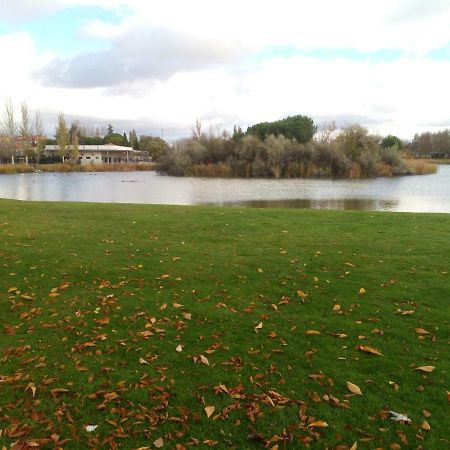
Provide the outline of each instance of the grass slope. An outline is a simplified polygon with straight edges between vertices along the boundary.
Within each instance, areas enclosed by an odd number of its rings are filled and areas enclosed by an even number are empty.
[[[315,448],[377,448],[413,448],[442,449],[448,447],[449,365],[449,294],[450,216],[332,211],[50,203],[31,203],[1,200],[0,205],[0,308],[0,446],[19,448],[186,448],[191,445],[203,448],[296,448],[306,443]],[[398,423],[390,419],[389,409],[409,416],[411,424]],[[362,395],[353,395],[346,382],[359,386]],[[93,432],[86,431],[87,425],[99,425]],[[379,350],[382,356],[369,352]]]

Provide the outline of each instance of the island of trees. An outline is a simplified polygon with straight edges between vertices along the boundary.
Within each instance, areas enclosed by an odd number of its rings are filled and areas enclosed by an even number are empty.
[[[353,125],[339,130],[333,124],[319,132],[312,119],[306,116],[299,115],[272,122],[259,123],[248,128],[246,132],[239,128],[235,128],[232,134],[224,133],[219,135],[212,133],[204,133],[199,122],[194,126],[192,137],[178,142],[167,150],[159,159],[161,170],[169,175],[182,176],[260,177],[287,178],[302,177],[352,178],[399,175],[434,172],[437,168],[430,164],[413,161],[411,152],[398,137],[390,135],[383,137],[372,135],[364,128],[358,125]],[[447,141],[450,147],[450,133],[446,131]]]

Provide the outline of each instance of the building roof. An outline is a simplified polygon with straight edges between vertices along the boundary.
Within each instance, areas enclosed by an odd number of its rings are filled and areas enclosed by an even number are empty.
[[[120,152],[142,153],[138,150],[136,150],[131,147],[121,146],[109,144],[97,145],[87,145],[79,144],[78,147],[79,151],[90,151],[108,152],[110,151],[115,152],[122,151]],[[45,148],[46,151],[59,151],[59,145],[46,145]]]

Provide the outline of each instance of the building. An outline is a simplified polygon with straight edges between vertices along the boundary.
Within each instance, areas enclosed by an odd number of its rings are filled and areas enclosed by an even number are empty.
[[[148,156],[148,152],[135,150],[131,147],[129,147],[108,144],[102,145],[78,145],[78,160],[80,164],[100,164],[123,163],[137,163],[148,162],[152,159]],[[43,153],[47,156],[59,156],[59,145],[46,145]]]

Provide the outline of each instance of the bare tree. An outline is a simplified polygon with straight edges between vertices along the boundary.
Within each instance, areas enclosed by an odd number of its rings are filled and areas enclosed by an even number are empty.
[[[4,125],[4,134],[6,135],[7,149],[8,154],[11,158],[12,165],[14,161],[15,141],[17,136],[17,124],[15,120],[14,113],[14,106],[10,97],[5,100],[4,109],[3,119]]]
[[[31,125],[31,121],[27,104],[23,101],[21,104],[21,124],[19,129],[19,133],[21,144],[23,151],[27,158],[32,156],[32,148]]]
[[[35,158],[37,163],[39,163],[41,157],[45,147],[45,140],[44,129],[42,120],[40,112],[36,111],[35,115],[34,124],[34,129],[36,137],[35,148]]]

